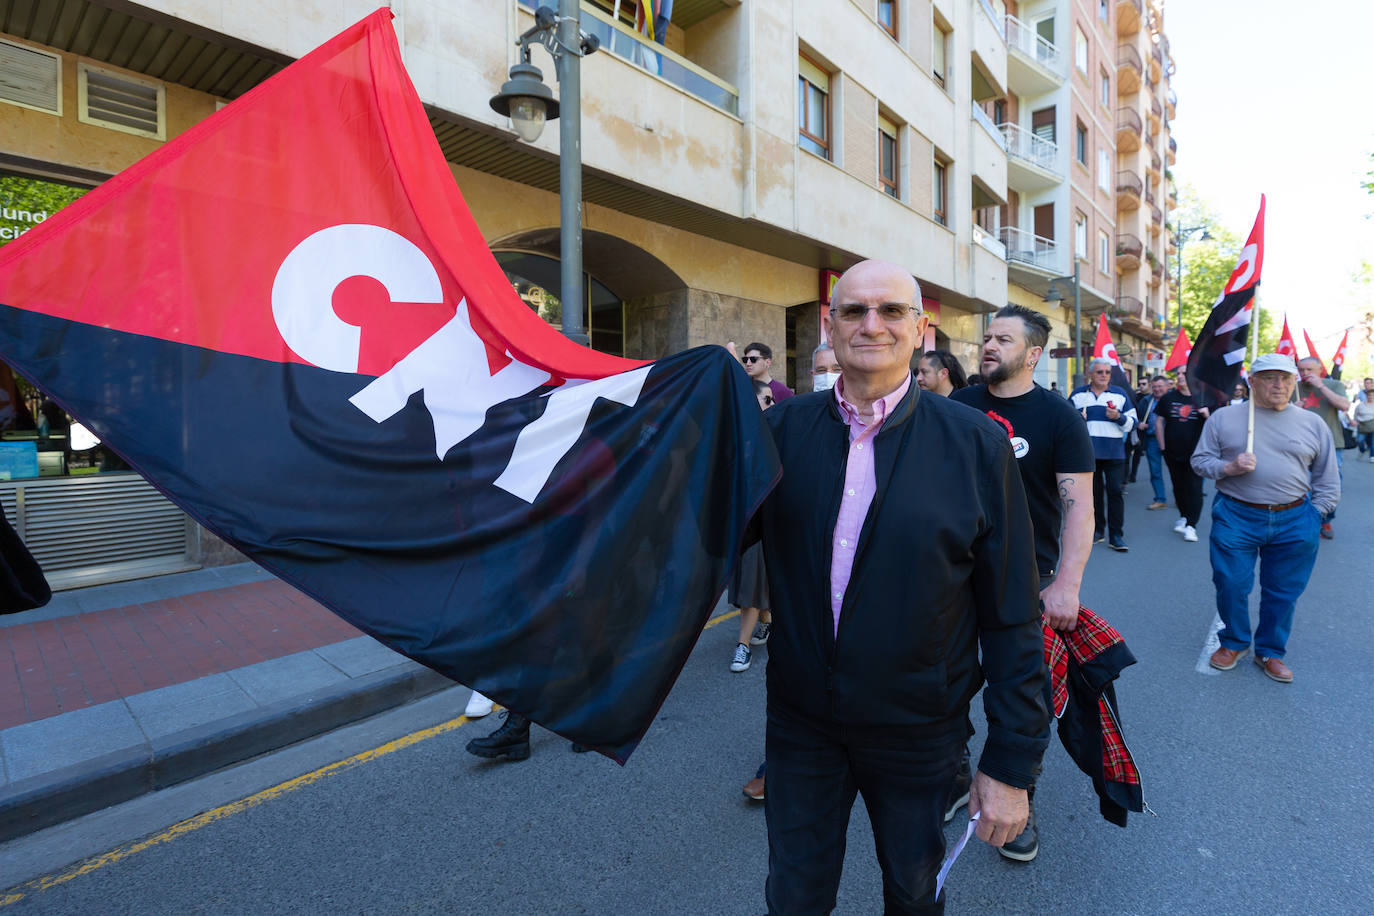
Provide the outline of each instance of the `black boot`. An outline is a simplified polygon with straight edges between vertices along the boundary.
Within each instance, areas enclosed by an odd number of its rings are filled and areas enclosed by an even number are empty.
[[[469,753],[482,758],[504,758],[517,761],[529,758],[530,754],[529,734],[530,724],[529,720],[520,714],[508,711],[505,720],[501,726],[489,735],[469,741],[465,748]]]

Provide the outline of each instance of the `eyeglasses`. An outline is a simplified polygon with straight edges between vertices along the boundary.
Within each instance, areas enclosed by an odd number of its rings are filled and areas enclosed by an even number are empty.
[[[743,363],[748,364],[757,362],[763,359],[763,357],[758,355],[747,355],[741,358]]]
[[[775,403],[775,399],[771,396],[765,395],[762,399],[762,403],[766,406],[770,406]]]
[[[886,323],[897,323],[902,321],[911,313],[917,312],[913,306],[897,303],[887,303],[877,306],[864,306],[856,304],[849,304],[831,308],[830,313],[843,323],[850,324],[856,324],[862,322],[869,310],[876,311],[880,319]]]

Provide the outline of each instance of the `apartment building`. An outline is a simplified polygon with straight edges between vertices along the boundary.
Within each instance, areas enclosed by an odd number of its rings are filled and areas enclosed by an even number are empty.
[[[987,0],[678,0],[663,45],[635,33],[632,0],[583,0],[581,26],[602,44],[582,65],[585,310],[594,348],[650,359],[708,343],[764,341],[775,349],[774,373],[804,391],[831,285],[838,272],[861,258],[880,257],[902,264],[920,281],[931,323],[926,347],[946,346],[973,366],[986,314],[1006,303],[1009,273],[1003,242],[980,215],[1008,207],[1008,160],[1003,132],[981,106],[1009,94],[1004,13]],[[374,9],[378,0],[270,4],[176,0],[39,0],[4,7],[0,22],[0,174],[41,185],[93,187],[212,113]],[[526,304],[551,318],[559,312],[558,122],[533,143],[523,143],[488,104],[517,58],[516,38],[534,22],[531,0],[392,0],[395,27],[408,70],[430,112],[434,133],[486,240]],[[131,473],[83,473],[69,450],[51,455],[37,478],[0,481],[0,498],[11,511],[22,503],[27,533],[47,532],[36,551],[59,587],[216,563],[234,556]],[[541,47],[533,58],[557,93],[553,63]]]
[[[1151,45],[1162,61],[1167,52],[1160,13],[1142,11],[1141,0],[1024,0],[1008,4],[1005,13],[1009,94],[986,107],[1005,137],[1008,154],[1008,203],[1001,211],[985,213],[981,221],[1005,243],[1009,270],[1008,300],[1046,312],[1053,324],[1052,349],[1067,356],[1043,360],[1036,375],[1043,385],[1056,380],[1062,390],[1072,385],[1073,310],[1071,281],[1055,283],[1063,305],[1046,303],[1051,281],[1077,273],[1084,345],[1091,346],[1099,314],[1108,314],[1124,364],[1134,373],[1145,372],[1151,351],[1157,355],[1168,280],[1163,271],[1165,193],[1160,161],[1142,150],[1173,150],[1163,104],[1172,63],[1150,72],[1137,46]]]

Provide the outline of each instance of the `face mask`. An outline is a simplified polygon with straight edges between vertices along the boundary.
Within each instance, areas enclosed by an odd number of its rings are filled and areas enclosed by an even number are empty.
[[[840,373],[836,372],[825,372],[813,376],[813,391],[822,391],[831,390],[840,377]]]

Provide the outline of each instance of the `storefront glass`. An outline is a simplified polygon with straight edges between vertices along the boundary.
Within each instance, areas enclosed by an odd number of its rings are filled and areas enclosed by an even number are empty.
[[[561,285],[559,260],[542,255],[512,251],[496,251],[495,256],[518,295],[533,310],[556,329],[561,327],[562,303],[557,292]],[[600,352],[618,356],[624,356],[624,312],[622,299],[584,271],[584,325],[588,328],[592,348]]]

